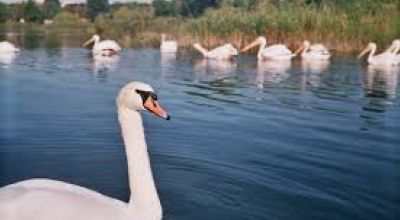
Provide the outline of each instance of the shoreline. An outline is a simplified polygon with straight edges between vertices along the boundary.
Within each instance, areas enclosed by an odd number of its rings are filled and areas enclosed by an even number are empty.
[[[39,47],[43,47],[46,41],[50,41],[54,48],[71,47],[68,45],[79,46],[93,35],[98,32],[93,24],[86,27],[60,27],[53,25],[31,24],[23,24],[14,23],[10,24],[0,24],[0,41],[5,40],[13,42],[18,45],[18,42],[24,42],[22,46],[28,48]],[[267,38],[269,45],[278,43],[282,43],[288,46],[293,51],[297,50],[305,39],[313,43],[323,43],[332,53],[347,54],[353,54],[358,53],[368,44],[361,42],[356,39],[351,40],[345,39],[335,39],[333,36],[329,38],[324,38],[315,33],[304,33],[300,36],[296,34],[284,34],[271,31],[263,35]],[[239,49],[252,42],[259,35],[249,35],[239,32],[227,37],[215,36],[203,36],[193,33],[185,33],[167,34],[170,39],[176,40],[181,48],[192,49],[193,44],[199,42],[206,48],[212,48],[229,42]],[[138,32],[134,37],[128,34],[108,33],[100,34],[102,39],[114,39],[125,48],[158,48],[160,44],[160,37],[163,32],[149,31]],[[378,44],[378,51],[382,51],[391,44],[391,40],[381,45]],[[39,41],[37,44],[33,41]],[[257,49],[253,49],[249,51],[254,51]]]

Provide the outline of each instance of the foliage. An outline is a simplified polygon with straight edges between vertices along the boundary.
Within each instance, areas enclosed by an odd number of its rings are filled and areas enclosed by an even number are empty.
[[[23,15],[24,19],[28,22],[40,22],[43,18],[43,14],[41,10],[37,5],[34,0],[28,0],[27,2],[23,2],[22,5],[23,11]]]
[[[179,12],[179,10],[178,6],[175,1],[156,0],[154,1],[153,1],[152,5],[154,9],[156,17],[157,16],[177,16]]]
[[[206,9],[211,7],[215,7],[219,6],[220,1],[218,0],[185,0],[180,2],[181,12],[182,15],[185,16],[196,17],[201,15]]]
[[[1,2],[0,3],[0,22],[4,22],[9,18],[10,14],[10,10],[8,5]]]
[[[113,5],[110,11],[107,0],[89,0],[86,7],[88,17],[93,18],[94,25],[76,15],[60,12],[54,17],[55,26],[83,26],[91,30],[85,32],[90,33],[98,32],[102,37],[113,38],[126,46],[148,45],[159,46],[160,33],[168,33],[169,37],[177,39],[182,46],[191,46],[195,40],[210,47],[226,42],[232,42],[236,47],[241,47],[260,35],[266,36],[269,43],[283,42],[293,48],[299,45],[301,41],[306,39],[312,42],[320,42],[337,51],[352,51],[360,49],[369,41],[375,41],[381,47],[396,38],[400,38],[400,0],[290,0],[174,0],[170,1],[156,0],[150,5],[134,3]],[[26,14],[32,14],[27,6],[29,1],[21,7],[12,6],[8,16],[15,20],[23,16],[27,20]],[[0,21],[4,18],[3,14],[8,12],[0,7]],[[45,17],[52,17],[45,10]],[[35,18],[30,21],[36,21],[41,19]],[[45,0],[51,2],[58,0]]]
[[[87,0],[86,8],[87,14],[91,17],[92,21],[100,14],[108,12],[110,8],[108,1],[109,0]]]
[[[47,18],[51,19],[55,17],[59,11],[60,9],[60,4],[59,0],[44,0],[44,6],[43,4],[44,11],[43,11],[45,18]]]
[[[76,15],[68,12],[59,12],[53,19],[55,28],[56,27],[72,27],[70,28],[77,27],[82,27],[89,26],[89,22],[85,19],[84,18],[80,18]]]

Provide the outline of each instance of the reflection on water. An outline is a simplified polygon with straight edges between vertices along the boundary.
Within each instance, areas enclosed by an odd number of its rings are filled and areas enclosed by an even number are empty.
[[[312,60],[302,59],[301,62],[301,68],[303,73],[301,83],[301,87],[304,91],[308,85],[315,88],[320,87],[323,73],[325,71],[329,68],[330,61],[324,60]]]
[[[390,65],[384,66],[378,66],[368,65],[364,71],[363,78],[363,84],[365,96],[363,99],[362,111],[360,114],[360,118],[362,118],[364,122],[360,128],[360,129],[364,130],[368,130],[372,128],[380,128],[387,125],[385,123],[386,114],[390,114],[391,111],[397,111],[392,107],[396,102],[396,97],[398,81],[399,67]]]
[[[20,48],[56,48],[77,47],[81,47],[81,45],[85,40],[86,36],[86,29],[81,29],[77,28],[73,29],[61,29],[59,28],[55,29],[51,28],[43,29],[24,27],[20,29],[21,28],[15,27],[17,28],[0,28],[0,41],[6,40],[12,42]]]
[[[279,83],[289,77],[288,69],[289,70],[291,66],[291,61],[289,60],[282,60],[280,61],[276,61],[272,62],[266,61],[268,62],[262,61],[258,61],[257,66],[257,74],[260,75],[264,75],[261,77],[265,77],[265,80],[269,82]]]
[[[365,90],[368,96],[380,97],[385,97],[394,98],[396,95],[398,80],[399,66],[388,65],[384,66],[379,66],[369,65],[366,70],[364,76],[364,84]]]
[[[119,57],[96,60],[92,57],[90,50],[79,48],[41,49],[23,49],[7,68],[0,68],[1,109],[0,114],[0,186],[28,178],[47,177],[78,184],[125,201],[128,197],[126,161],[115,109],[115,98],[121,86],[132,79],[150,83],[157,91],[160,101],[173,116],[170,122],[158,120],[150,114],[143,113],[146,135],[156,184],[162,202],[165,219],[228,219],[232,220],[255,219],[322,219],[326,220],[349,219],[371,220],[396,219],[400,210],[398,203],[400,179],[399,160],[400,101],[398,95],[398,69],[384,69],[368,68],[364,71],[354,57],[335,57],[328,66],[307,64],[303,66],[296,60],[291,63],[264,63],[257,65],[256,57],[243,55],[235,62],[215,62],[195,59],[191,52],[181,51],[175,56],[162,56],[158,49],[125,49]]]
[[[330,62],[326,60],[312,60],[302,59],[301,62],[302,71],[305,72],[307,72],[315,74],[319,74],[328,69],[329,65]]]
[[[94,73],[99,73],[108,70],[114,71],[116,68],[120,57],[119,55],[107,56],[98,55],[94,55],[92,58],[91,68],[92,68]]]
[[[195,60],[194,67],[196,71],[197,77],[198,75],[198,80],[203,81],[201,80],[208,81],[208,78],[218,77],[222,77],[235,73],[237,65],[237,63],[233,60],[223,60],[203,59],[198,59],[200,60]]]

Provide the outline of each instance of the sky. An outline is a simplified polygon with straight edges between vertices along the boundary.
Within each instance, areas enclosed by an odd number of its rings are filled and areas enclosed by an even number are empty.
[[[136,2],[144,2],[148,3],[153,1],[151,0],[109,0],[110,3],[121,2],[131,2],[135,1]],[[61,3],[65,2],[82,3],[86,1],[87,0],[60,0]],[[0,2],[9,3],[22,2],[22,0],[0,0]],[[37,2],[41,3],[45,0],[34,0]]]

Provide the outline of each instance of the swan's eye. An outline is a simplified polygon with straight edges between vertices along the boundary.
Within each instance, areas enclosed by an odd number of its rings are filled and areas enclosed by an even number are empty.
[[[146,100],[147,100],[150,95],[150,93],[146,91],[139,90],[135,90],[135,92],[141,96],[143,104]]]
[[[158,98],[156,94],[154,93],[149,91],[135,90],[135,92],[141,96],[143,104],[150,96],[153,100],[157,100]]]
[[[156,94],[151,92],[150,95],[151,96],[153,100],[157,100],[158,98]]]

